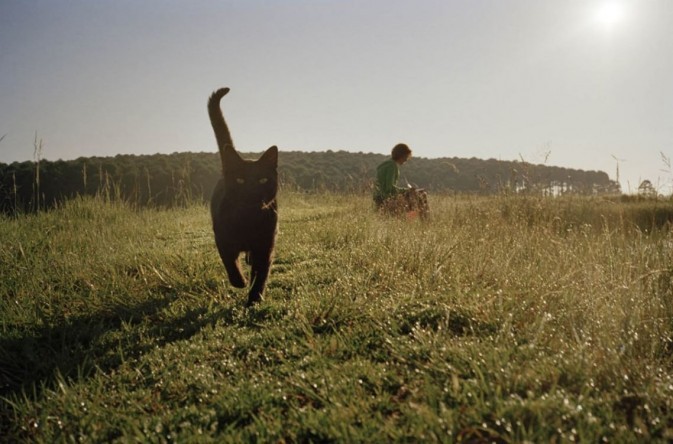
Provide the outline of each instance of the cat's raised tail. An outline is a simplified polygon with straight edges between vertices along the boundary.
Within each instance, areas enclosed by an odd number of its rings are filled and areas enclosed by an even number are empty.
[[[215,134],[222,163],[224,168],[224,154],[227,149],[235,149],[228,127],[222,113],[220,106],[220,99],[227,94],[231,90],[227,87],[216,90],[212,93],[208,101],[208,111],[211,123]]]

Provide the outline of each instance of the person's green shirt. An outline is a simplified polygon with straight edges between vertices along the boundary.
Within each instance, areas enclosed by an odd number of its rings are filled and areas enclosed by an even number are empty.
[[[396,186],[400,174],[398,164],[392,159],[388,159],[382,163],[377,167],[377,171],[374,195],[375,201],[382,202],[392,196],[401,193],[405,189]]]

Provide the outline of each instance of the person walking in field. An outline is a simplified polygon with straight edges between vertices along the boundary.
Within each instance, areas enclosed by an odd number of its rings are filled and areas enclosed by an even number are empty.
[[[412,188],[404,188],[396,185],[400,175],[399,167],[408,161],[412,155],[411,149],[405,143],[399,143],[393,147],[391,154],[391,158],[383,162],[377,167],[373,198],[377,209],[382,212],[395,215],[399,215],[413,211],[419,211],[422,218],[427,217],[428,212],[427,195],[424,190],[419,190]]]

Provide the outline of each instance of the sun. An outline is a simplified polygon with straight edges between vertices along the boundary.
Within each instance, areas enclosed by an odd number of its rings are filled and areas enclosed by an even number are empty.
[[[606,1],[597,7],[595,11],[595,19],[597,23],[606,28],[611,28],[623,21],[626,13],[624,5],[617,1]]]

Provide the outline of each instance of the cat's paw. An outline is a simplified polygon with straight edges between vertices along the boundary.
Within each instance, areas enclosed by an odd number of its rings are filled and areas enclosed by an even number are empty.
[[[248,285],[244,277],[239,274],[237,277],[237,275],[233,275],[229,276],[229,280],[231,285],[236,288],[244,288]]]
[[[248,297],[248,299],[245,305],[246,308],[253,307],[251,306],[255,305],[262,302],[262,297],[261,293],[255,292],[251,292]]]

